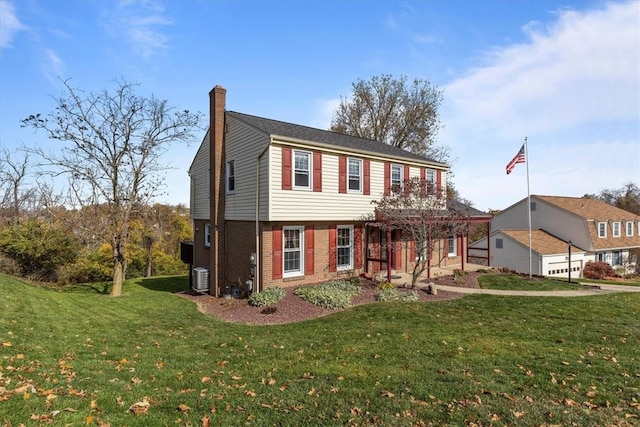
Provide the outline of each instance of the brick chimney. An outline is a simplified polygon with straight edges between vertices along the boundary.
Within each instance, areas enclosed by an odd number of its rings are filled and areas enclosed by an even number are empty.
[[[224,223],[225,201],[225,122],[226,89],[217,84],[209,93],[210,101],[210,121],[209,126],[210,148],[210,221],[211,242],[210,251],[210,295],[220,296],[221,285],[225,283],[225,271],[224,267],[225,259],[225,231]]]

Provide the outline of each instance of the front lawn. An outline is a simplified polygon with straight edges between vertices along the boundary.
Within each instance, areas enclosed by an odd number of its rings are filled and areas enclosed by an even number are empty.
[[[476,294],[455,300],[427,303],[388,302],[359,306],[311,321],[279,326],[247,326],[222,323],[199,313],[192,302],[172,295],[172,291],[188,288],[186,277],[161,278],[127,281],[122,298],[107,297],[104,286],[84,286],[64,291],[40,288],[0,275],[0,422],[4,426],[32,425],[191,426],[218,425],[295,426],[361,425],[398,426],[443,425],[581,425],[637,425],[640,402],[640,294],[615,294],[593,297],[567,298],[496,297]]]
[[[507,290],[526,291],[552,291],[561,290],[584,289],[584,286],[563,281],[537,277],[530,278],[524,275],[508,274],[485,274],[478,277],[480,288],[485,289]]]

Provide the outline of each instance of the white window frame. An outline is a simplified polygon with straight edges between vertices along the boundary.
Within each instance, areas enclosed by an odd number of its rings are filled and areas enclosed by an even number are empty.
[[[354,265],[354,225],[338,225],[336,228],[336,262],[337,270],[340,271],[352,270]],[[347,249],[349,252],[349,259],[348,263],[344,264],[340,263],[340,249]],[[347,231],[348,239],[348,245],[340,244],[340,231]]]
[[[607,223],[605,222],[599,222],[597,223],[597,227],[598,237],[601,238],[606,238],[607,236]]]
[[[414,240],[415,250],[415,262],[422,261],[428,261],[429,251],[428,243],[424,243],[424,247],[419,240],[415,241]]]
[[[612,223],[612,236],[615,237],[621,237],[621,222],[617,221],[616,221]]]
[[[634,226],[633,228],[634,224],[633,221],[627,221],[625,225],[626,225],[625,230],[626,228],[626,236],[628,237],[632,237],[634,234],[634,230],[633,232]]]
[[[297,189],[306,190],[311,190],[313,187],[312,183],[313,175],[313,155],[310,151],[297,150],[293,150],[293,161],[292,176],[293,188]],[[308,179],[308,186],[298,185],[296,180],[296,176],[298,173],[302,174],[306,172]],[[307,159],[307,163],[308,167],[306,171],[303,169],[298,169],[296,159],[299,156],[305,156]]]
[[[283,265],[283,278],[304,276],[304,255],[305,243],[304,239],[305,235],[305,230],[304,226],[287,226],[283,227],[282,238],[283,255],[282,259]],[[287,254],[299,252],[299,265],[297,269],[286,270]],[[299,233],[298,246],[297,248],[287,248],[287,231],[296,231]]]
[[[396,191],[402,189],[404,178],[403,173],[404,175],[404,166],[397,164],[392,164],[390,168],[390,185],[392,191]],[[398,171],[399,179],[394,179],[394,171]]]
[[[206,247],[210,247],[211,245],[211,239],[210,224],[205,224],[204,227],[204,246]]]
[[[226,190],[227,194],[231,194],[235,193],[235,164],[234,160],[226,161]]]
[[[457,256],[457,237],[458,236],[454,235],[447,239],[447,247],[448,257],[452,257]],[[452,250],[453,247],[453,252]]]
[[[347,191],[350,193],[362,193],[363,171],[363,164],[362,159],[352,158],[347,158]],[[351,173],[351,164],[357,165],[357,175]],[[357,179],[358,188],[351,188],[352,179],[355,183]]]

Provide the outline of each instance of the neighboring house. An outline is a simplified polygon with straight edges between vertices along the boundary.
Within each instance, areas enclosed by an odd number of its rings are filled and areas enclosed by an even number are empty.
[[[532,273],[548,276],[567,275],[557,270],[568,270],[568,243],[570,242],[578,253],[572,252],[572,275],[581,276],[584,264],[589,261],[601,261],[609,263],[613,268],[630,266],[630,249],[640,249],[640,216],[595,199],[554,196],[530,195],[531,209],[532,251],[536,253],[538,263],[532,262]],[[529,273],[528,248],[529,247],[527,197],[494,216],[491,225],[490,245],[487,246],[486,238],[470,244],[470,254],[478,254],[483,247],[488,249],[491,267],[505,267],[525,273]],[[527,253],[522,259],[520,250],[513,245],[526,245]],[[563,256],[565,267],[560,267]],[[564,246],[564,251],[556,252]]]
[[[373,261],[387,238],[381,231],[367,225],[366,218],[373,214],[375,206],[370,203],[410,177],[422,177],[444,192],[449,166],[413,153],[374,141],[225,110],[226,89],[216,86],[210,93],[210,126],[189,170],[191,181],[191,213],[194,225],[194,244],[193,265],[200,271],[209,268],[210,293],[216,296],[246,287],[257,291],[274,286],[294,286],[384,270],[386,262]],[[406,249],[392,242],[391,264],[395,271],[409,271],[412,262]],[[466,256],[467,236],[450,236],[456,247],[446,249],[449,263],[462,262]]]

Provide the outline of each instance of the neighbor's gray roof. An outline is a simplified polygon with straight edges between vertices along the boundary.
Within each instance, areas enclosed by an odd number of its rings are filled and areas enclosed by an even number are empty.
[[[274,135],[330,145],[345,149],[370,152],[386,156],[397,157],[436,164],[448,167],[448,165],[420,155],[376,141],[300,125],[254,116],[232,111],[226,111],[227,115],[252,126],[270,135]]]

